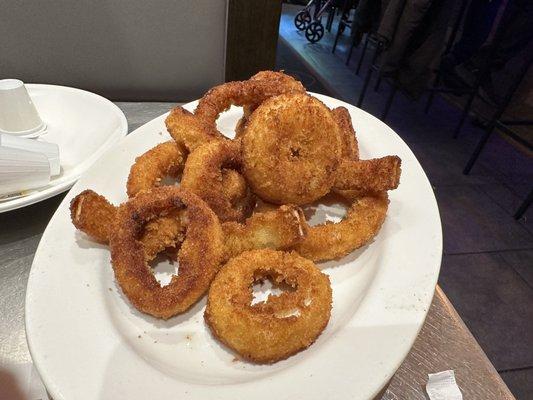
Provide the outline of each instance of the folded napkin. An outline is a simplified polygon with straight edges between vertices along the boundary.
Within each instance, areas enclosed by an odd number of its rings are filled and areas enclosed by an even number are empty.
[[[432,374],[428,374],[428,382],[426,386],[426,390],[431,400],[463,400],[462,394],[456,382],[453,369]]]

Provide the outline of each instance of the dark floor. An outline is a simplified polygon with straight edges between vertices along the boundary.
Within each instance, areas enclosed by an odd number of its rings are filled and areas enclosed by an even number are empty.
[[[440,209],[444,234],[444,255],[439,283],[502,377],[519,400],[533,399],[533,206],[520,221],[515,221],[511,216],[533,185],[533,160],[497,134],[493,136],[470,175],[463,175],[462,170],[482,132],[467,121],[458,139],[452,139],[452,133],[461,112],[443,98],[436,98],[429,114],[424,114],[425,97],[416,103],[399,94],[394,101],[387,122],[409,145],[423,166],[434,188]],[[361,49],[355,48],[350,64],[346,66],[348,35],[343,36],[335,54],[331,53],[336,27],[335,22],[331,33],[325,35],[319,43],[311,44],[293,26],[293,17],[299,6],[284,6],[280,29],[277,67],[301,79],[308,90],[328,94],[355,105],[368,66],[364,63],[360,76],[355,75],[355,68]],[[379,117],[384,106],[388,90],[387,84],[383,84],[378,93],[368,90],[363,109]]]

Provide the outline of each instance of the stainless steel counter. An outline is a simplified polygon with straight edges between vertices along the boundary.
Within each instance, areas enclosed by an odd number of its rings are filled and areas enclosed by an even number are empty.
[[[505,385],[442,291],[438,287],[426,321],[412,350],[380,398],[388,400],[404,399],[415,400],[426,400],[425,386],[428,374],[450,369],[455,370],[456,378],[465,399],[515,399]],[[48,222],[64,195],[59,195],[45,201],[22,209],[0,214],[0,400],[37,399],[26,393],[26,388],[16,388],[20,384],[12,372],[16,366],[32,362],[25,340],[24,317],[24,299],[27,280],[33,257],[42,234]],[[131,131],[148,121],[170,109],[173,105],[169,103],[116,103],[125,112]],[[8,384],[12,393],[20,393],[19,398],[6,392]]]

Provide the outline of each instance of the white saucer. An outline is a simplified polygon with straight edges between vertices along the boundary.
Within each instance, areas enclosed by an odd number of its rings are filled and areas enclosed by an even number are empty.
[[[41,201],[68,190],[89,167],[108,149],[128,133],[128,125],[124,114],[117,106],[110,101],[98,95],[83,90],[60,86],[37,84],[25,84],[30,96],[46,126],[46,132],[39,136],[39,140],[58,144],[60,150],[61,168],[61,175],[53,176],[48,186],[29,191],[24,195],[13,196],[6,199],[0,200],[0,213],[23,207]]]

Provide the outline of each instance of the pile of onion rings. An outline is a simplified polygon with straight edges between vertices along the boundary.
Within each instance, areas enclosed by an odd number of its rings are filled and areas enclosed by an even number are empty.
[[[164,121],[172,140],[160,143],[135,159],[126,184],[126,200],[118,207],[91,190],[84,190],[71,201],[71,218],[75,227],[96,241],[110,246],[112,265],[118,285],[134,307],[157,318],[168,319],[187,310],[208,292],[205,319],[215,337],[246,360],[262,363],[276,362],[310,346],[327,326],[332,308],[332,291],[328,277],[313,262],[338,259],[367,244],[377,235],[386,218],[389,201],[387,191],[399,186],[402,160],[393,155],[375,159],[361,159],[354,127],[348,110],[342,106],[332,110],[308,93],[300,82],[282,72],[262,71],[246,81],[228,82],[210,89],[200,100],[194,112],[176,106]],[[340,221],[310,226],[301,207],[322,203],[331,193],[338,194],[347,207],[346,216]],[[167,285],[160,285],[148,265],[160,252],[179,262],[179,271]],[[217,129],[217,118],[231,106],[243,107],[243,116],[237,123],[233,141]],[[253,305],[252,285],[267,279],[288,290]]]
[[[303,241],[306,236],[307,228],[302,210],[294,206],[282,206],[253,214],[242,223],[233,221],[220,223],[223,234],[223,262],[247,250],[268,248],[275,249],[289,249],[293,246]],[[114,206],[104,197],[91,190],[85,190],[76,196],[71,202],[70,208],[72,221],[75,227],[96,241],[105,244],[110,244],[112,232],[116,228],[118,207]],[[146,223],[139,231],[137,240],[144,249],[147,260],[151,260],[162,251],[169,250],[172,254],[185,237],[186,225],[178,219],[179,213],[171,212],[153,219]],[[149,196],[158,189],[154,189],[140,193]],[[130,198],[124,205],[132,201]]]

